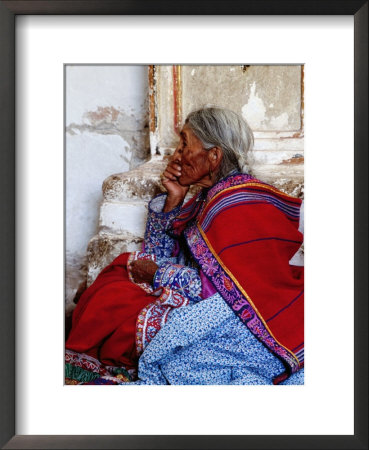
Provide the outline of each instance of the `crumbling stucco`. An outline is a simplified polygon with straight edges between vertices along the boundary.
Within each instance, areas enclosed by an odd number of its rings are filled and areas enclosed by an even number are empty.
[[[181,66],[182,120],[191,110],[208,105],[215,105],[230,108],[242,114],[253,128],[255,138],[253,151],[249,155],[249,165],[254,175],[272,184],[277,183],[283,187],[281,180],[293,181],[296,187],[303,182],[304,159],[303,102],[303,69],[300,65],[290,66],[268,66],[254,65],[232,66]],[[174,97],[179,94],[174,92],[172,66],[159,66],[157,70],[158,109],[159,123],[156,143],[161,155],[170,154],[174,149],[178,141],[174,128]]]
[[[65,312],[67,316],[70,316],[73,311],[75,307],[74,299],[78,290],[83,287],[86,281],[87,273],[87,267],[88,265],[86,256],[82,257],[75,257],[68,252],[66,252],[65,277]]]
[[[72,136],[77,134],[88,133],[106,135],[114,135],[122,138],[122,151],[124,161],[128,164],[129,169],[133,169],[148,159],[150,151],[150,146],[148,126],[148,116],[147,111],[143,117],[136,117],[133,113],[129,114],[120,109],[118,109],[113,106],[98,106],[96,110],[90,111],[86,111],[83,116],[83,123],[70,123],[66,128],[66,132]]]
[[[67,304],[73,307],[73,297],[81,282],[86,279],[85,260],[88,242],[98,231],[100,205],[103,199],[101,188],[103,181],[113,173],[129,171],[148,159],[150,151],[148,120],[148,89],[147,66],[118,66],[100,65],[90,66],[67,65],[66,70],[66,109],[65,113],[66,137],[66,294]]]
[[[105,233],[101,233],[90,240],[87,250],[87,262],[88,266],[87,281],[88,287],[94,281],[101,270],[109,264],[120,254],[126,252],[130,252],[140,250],[142,245],[142,238],[126,232],[126,233],[119,235]]]
[[[120,202],[128,200],[143,200],[148,201],[162,191],[160,180],[160,176],[168,160],[164,159],[155,158],[148,162],[143,164],[139,167],[128,172],[115,174],[108,177],[104,182],[102,186],[102,189],[104,200]]]
[[[243,114],[253,130],[257,131],[264,130],[284,131],[299,130],[301,126],[301,66],[282,66],[249,65],[246,70],[241,66],[187,66],[182,66],[183,117],[193,110],[208,104],[226,107]]]

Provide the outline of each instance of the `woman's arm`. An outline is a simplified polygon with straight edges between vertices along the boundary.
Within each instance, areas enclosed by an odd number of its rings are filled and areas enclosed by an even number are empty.
[[[186,266],[168,263],[160,265],[155,273],[153,281],[153,288],[166,287],[166,286],[178,292],[185,297],[187,297],[190,301],[197,302],[202,300],[201,294],[202,288],[201,279],[197,270]]]
[[[171,158],[161,177],[162,183],[168,193],[158,196],[149,203],[149,212],[143,248],[143,252],[154,254],[159,258],[171,257],[174,249],[175,240],[168,235],[167,232],[176,216],[178,215],[180,208],[189,189],[189,186],[183,186],[179,184],[178,177],[181,173],[181,166]]]
[[[197,302],[201,300],[202,284],[201,279],[197,270],[183,265],[167,263],[157,264],[151,260],[134,260],[130,264],[131,275],[136,283],[147,283],[152,286],[154,290],[163,287],[168,287],[172,290],[177,292],[184,297],[188,298],[191,302]]]
[[[143,248],[144,252],[156,255],[157,258],[169,258],[172,256],[176,240],[167,234],[168,229],[170,228],[173,221],[179,213],[181,205],[179,205],[170,211],[168,212],[162,212],[167,198],[167,194],[161,194],[150,202],[148,206],[148,217],[144,239]]]

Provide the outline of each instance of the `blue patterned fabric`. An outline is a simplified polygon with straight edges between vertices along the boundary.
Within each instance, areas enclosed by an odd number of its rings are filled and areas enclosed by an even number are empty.
[[[201,281],[198,271],[194,268],[188,267],[192,262],[182,247],[175,258],[171,256],[178,247],[178,242],[166,233],[181,208],[176,208],[168,213],[162,212],[166,196],[161,195],[150,202],[148,219],[143,250],[156,255],[159,267],[154,278],[154,288],[167,286],[178,291],[191,300],[188,306],[172,310],[169,314],[167,322],[145,349],[139,361],[138,373],[139,379],[135,384],[176,384],[180,385],[203,384],[226,385],[224,384],[261,385],[272,384],[272,379],[286,370],[281,361],[268,350],[241,322],[218,293],[206,299],[201,299]],[[281,384],[304,384],[304,371],[301,370]]]
[[[192,262],[184,253],[177,240],[167,234],[167,232],[180,210],[180,206],[167,213],[162,212],[166,197],[165,193],[153,199],[149,204],[149,213],[146,228],[143,250],[146,253],[155,254],[159,268],[155,275],[153,285],[154,289],[161,287],[168,287],[178,291],[192,302],[196,302],[201,300],[201,280],[197,269],[189,267]],[[175,250],[178,245],[178,253],[176,257],[171,256]]]
[[[180,205],[169,212],[162,212],[165,203],[166,195],[162,194],[150,201],[148,207],[149,213],[145,232],[143,250],[146,253],[154,254],[158,258],[171,258],[175,244],[175,240],[167,234],[167,232],[173,221],[180,212]]]
[[[179,292],[183,296],[187,297],[190,301],[195,302],[202,300],[201,295],[201,289],[202,287],[200,277],[197,270],[176,264],[168,263],[162,263],[156,273],[154,279],[153,285],[154,289],[161,287],[168,287]]]
[[[200,302],[173,311],[167,323],[146,348],[139,361],[139,380],[135,384],[165,384],[188,385],[196,384],[211,385],[239,384],[258,385],[272,384],[272,379],[284,370],[282,362],[264,347],[240,321],[226,304],[218,293],[211,297]],[[282,384],[303,384],[303,370],[302,370]]]

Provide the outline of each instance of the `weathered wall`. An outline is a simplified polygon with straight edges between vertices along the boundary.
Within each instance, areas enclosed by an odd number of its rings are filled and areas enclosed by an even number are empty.
[[[175,92],[176,87],[173,83],[173,66],[159,66],[157,70],[157,90],[158,116],[157,139],[159,151],[163,155],[171,152],[176,145],[178,139],[174,124],[175,110],[174,112],[175,94],[181,110],[180,114],[182,123],[190,111],[209,105],[229,108],[241,114],[248,122],[254,132],[255,142],[253,151],[250,155],[250,163],[253,173],[258,177],[294,195],[300,195],[303,182],[304,136],[303,121],[304,117],[303,102],[303,67],[299,65],[283,65],[279,66],[251,65],[195,66],[185,65],[180,67],[180,92]]]
[[[99,211],[102,198],[102,183],[110,174],[125,172],[137,166],[147,159],[149,154],[148,115],[148,79],[146,66],[82,66],[67,65],[66,70],[66,195],[66,270],[67,274],[66,293],[68,304],[74,295],[78,285],[82,279],[80,272],[83,268],[88,243],[98,230]]]
[[[192,111],[198,108],[209,105],[218,106],[228,108],[240,113],[248,122],[254,132],[267,131],[271,132],[292,131],[298,132],[301,128],[301,66],[199,66],[181,65],[182,115],[183,120]],[[173,125],[173,103],[172,66],[159,66],[159,92],[158,96],[159,110],[159,119],[160,147],[174,147],[177,140]]]

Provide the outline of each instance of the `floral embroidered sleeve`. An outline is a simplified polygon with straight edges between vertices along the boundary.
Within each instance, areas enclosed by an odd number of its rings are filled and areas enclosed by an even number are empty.
[[[167,234],[167,232],[180,210],[181,205],[166,213],[162,212],[167,194],[162,194],[152,200],[149,204],[149,211],[144,240],[143,252],[154,255],[159,266],[154,277],[153,286],[154,290],[160,287],[167,287],[177,292],[190,300],[196,302],[202,299],[201,295],[202,285],[200,276],[198,272],[195,268],[187,267],[187,264],[192,265],[187,259],[180,250],[176,257],[172,256],[176,245],[179,245],[178,241]]]
[[[198,270],[177,264],[168,263],[160,265],[154,276],[153,284],[153,288],[156,289],[160,287],[169,287],[173,290],[188,298],[190,301],[195,302],[202,300],[201,293],[202,289],[202,285]]]
[[[181,205],[168,212],[162,212],[167,194],[162,194],[151,200],[148,206],[148,217],[144,239],[143,250],[146,253],[154,254],[158,258],[170,258],[172,255],[176,241],[175,239],[168,235],[167,232],[176,216],[178,215]]]

